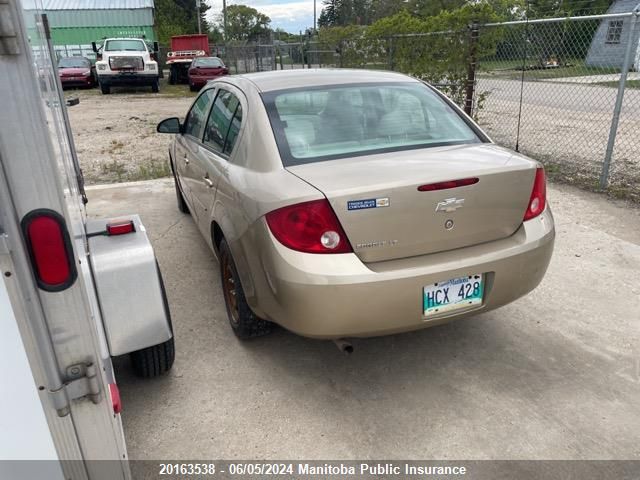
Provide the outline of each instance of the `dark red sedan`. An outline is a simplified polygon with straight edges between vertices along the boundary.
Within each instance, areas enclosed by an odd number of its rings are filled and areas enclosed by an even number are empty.
[[[196,91],[207,83],[207,81],[217,78],[224,75],[228,75],[229,71],[220,58],[216,57],[196,57],[193,61],[189,69],[188,74],[189,86],[191,91]]]
[[[84,57],[64,57],[59,60],[58,67],[58,72],[63,88],[70,87],[94,87],[96,84],[96,78],[90,60]]]

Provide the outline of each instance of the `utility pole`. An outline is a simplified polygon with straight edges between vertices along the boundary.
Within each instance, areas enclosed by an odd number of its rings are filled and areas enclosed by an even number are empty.
[[[197,17],[198,23],[198,33],[201,34],[201,15],[200,11],[201,5],[201,0],[196,0]]]
[[[225,46],[227,42],[227,11],[226,0],[223,0],[223,38],[225,42]]]

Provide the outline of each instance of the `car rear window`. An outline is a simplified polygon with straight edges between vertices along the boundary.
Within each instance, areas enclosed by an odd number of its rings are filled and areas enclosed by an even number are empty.
[[[483,141],[474,127],[432,89],[421,83],[402,83],[334,85],[267,92],[262,94],[282,159],[285,166],[370,154],[457,144],[476,143]]]
[[[193,61],[195,66],[206,67],[224,67],[224,65],[222,61],[218,58],[212,57],[210,57],[206,58],[199,58]]]

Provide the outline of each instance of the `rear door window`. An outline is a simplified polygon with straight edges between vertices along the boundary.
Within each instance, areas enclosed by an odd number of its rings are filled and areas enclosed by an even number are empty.
[[[208,111],[216,90],[210,89],[205,91],[201,94],[193,105],[185,120],[184,134],[192,136],[199,140],[202,138],[202,134],[206,120]]]
[[[237,97],[229,91],[221,89],[218,94],[210,113],[205,130],[204,137],[204,144],[217,153],[229,155],[232,150],[239,132],[242,118],[242,111],[240,103]]]

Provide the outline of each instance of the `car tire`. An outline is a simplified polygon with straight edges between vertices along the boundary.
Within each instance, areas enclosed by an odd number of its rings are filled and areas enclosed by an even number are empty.
[[[153,93],[158,93],[159,91],[159,80],[157,79],[152,83],[151,88]]]
[[[223,237],[219,247],[219,252],[221,279],[224,299],[230,325],[235,335],[240,339],[244,340],[269,334],[273,329],[273,324],[256,316],[251,309],[246,301],[245,295],[228,244]]]
[[[100,84],[100,86],[102,94],[110,94],[111,92],[110,86],[106,84]]]
[[[182,192],[178,182],[177,176],[174,171],[173,178],[174,176],[174,182],[177,200],[178,208],[179,211],[185,214],[190,214],[190,211]]]
[[[195,85],[191,84],[189,84],[189,88],[191,92],[193,92],[197,91],[197,87]]]
[[[171,85],[173,85],[177,83],[177,69],[172,67],[170,70],[168,82]]]

